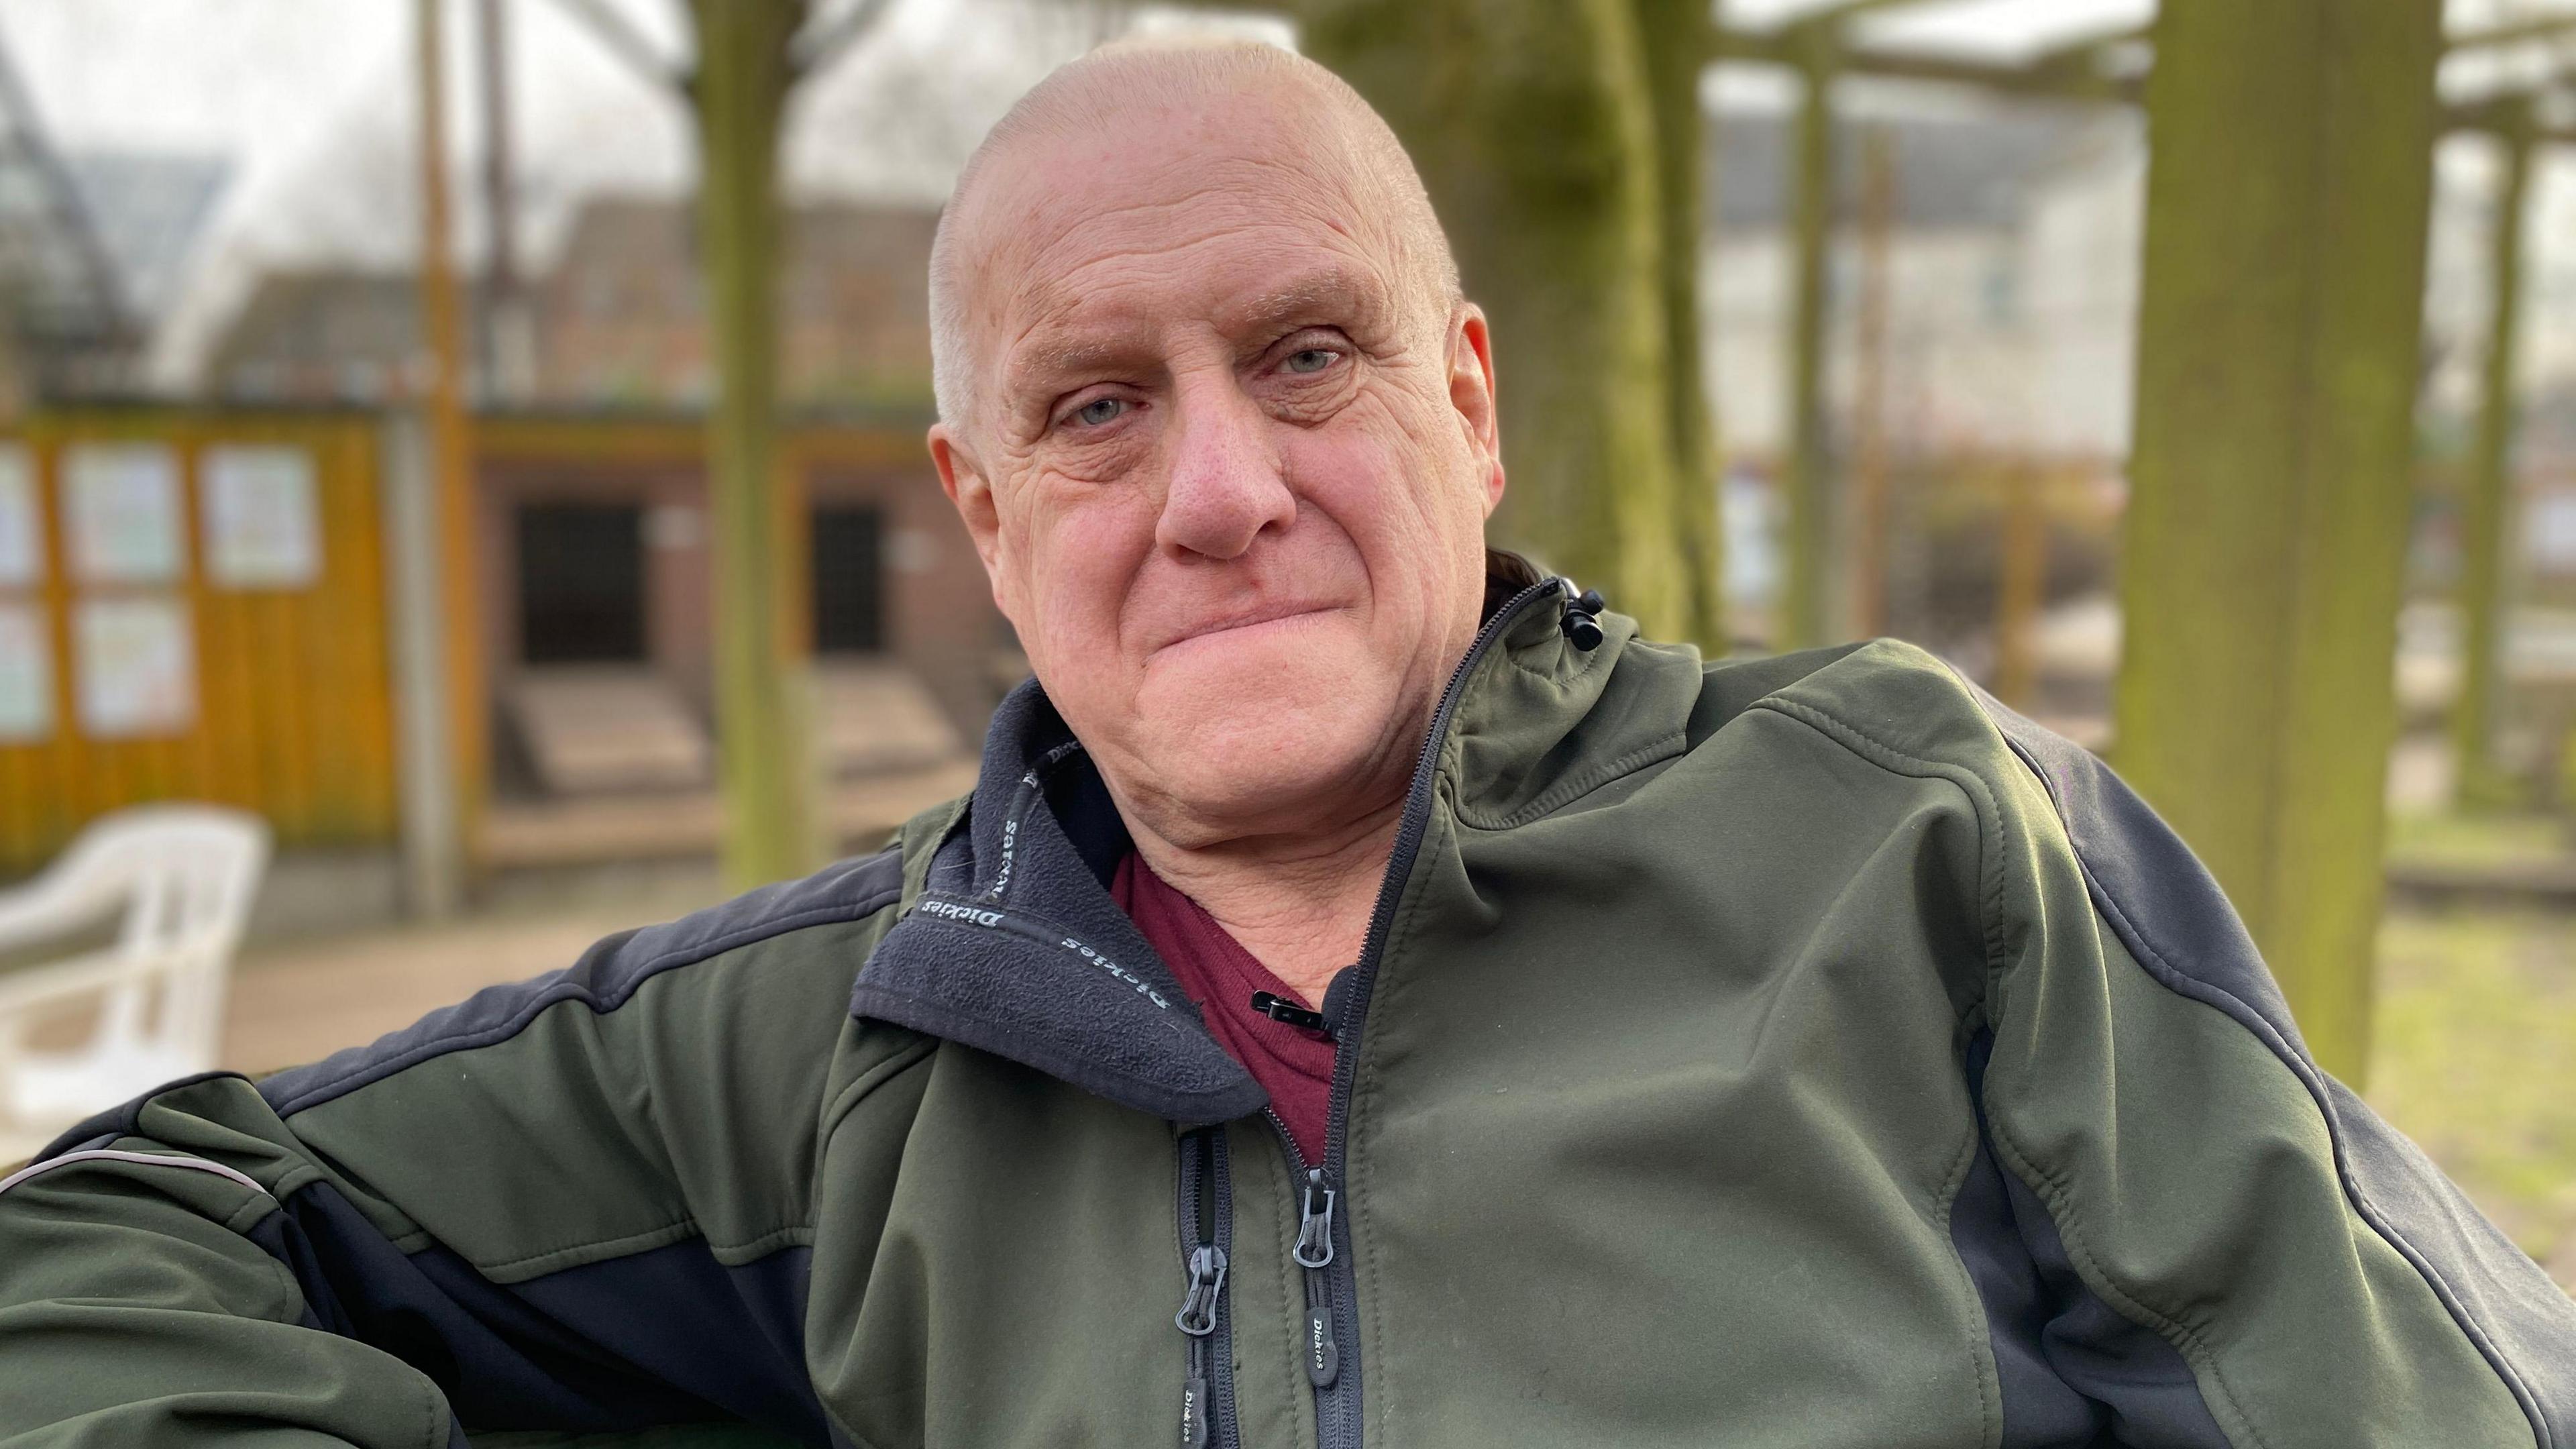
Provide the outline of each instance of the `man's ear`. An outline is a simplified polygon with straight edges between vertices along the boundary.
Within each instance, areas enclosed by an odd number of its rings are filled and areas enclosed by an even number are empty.
[[[1499,439],[1496,380],[1487,320],[1479,307],[1462,301],[1454,315],[1449,340],[1449,396],[1484,468],[1484,508],[1488,517],[1498,505],[1505,490],[1505,475]]]
[[[1002,572],[1000,566],[1000,529],[997,505],[983,467],[948,424],[940,422],[928,429],[927,442],[943,490],[960,516],[987,575],[997,606],[1002,606]]]
[[[948,424],[941,422],[929,428],[926,441],[943,489],[965,525],[989,577],[997,572],[999,525],[997,508],[980,463]]]

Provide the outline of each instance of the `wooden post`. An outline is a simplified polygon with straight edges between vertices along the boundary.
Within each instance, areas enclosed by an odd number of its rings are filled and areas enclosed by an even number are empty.
[[[1858,303],[1854,481],[1855,555],[1853,559],[1854,632],[1866,638],[1887,630],[1888,518],[1888,449],[1885,390],[1891,284],[1890,253],[1896,182],[1892,134],[1885,123],[1872,123],[1862,131],[1859,224],[1862,262]]]
[[[1995,695],[2019,711],[2030,709],[2037,685],[2036,632],[2044,594],[2046,551],[2046,529],[2040,470],[2031,460],[2015,458],[2002,463],[2003,499],[1995,625],[1997,651]]]
[[[718,381],[707,448],[715,604],[714,666],[719,770],[725,808],[722,864],[728,883],[739,888],[806,873],[823,858],[822,821],[805,723],[811,695],[802,614],[806,568],[798,544],[804,535],[799,481],[780,468],[775,445],[778,331],[774,283],[780,248],[776,179],[781,117],[793,76],[788,53],[805,8],[800,0],[691,0],[700,55],[694,88],[701,166],[699,222],[709,328]]]
[[[2441,27],[2440,0],[2164,0],[2153,36],[2157,61],[2147,88],[2150,156],[2140,306],[2132,491],[2121,569],[2126,638],[2117,695],[2117,763],[2215,872],[2286,990],[2307,1042],[2328,1070],[2356,1083],[2366,1067],[2381,876],[2384,776],[2396,719],[2391,678],[2406,531]]]
[[[2528,103],[2516,103],[2513,121],[2499,139],[2502,164],[2491,214],[2490,257],[2491,318],[2482,370],[2483,389],[2473,452],[2463,491],[2462,566],[2458,598],[2462,640],[2460,684],[2451,719],[2455,766],[2455,802],[2463,807],[2504,802],[2510,791],[2493,758],[2494,730],[2503,692],[2500,659],[2511,590],[2504,565],[2506,536],[2514,509],[2511,460],[2516,417],[2515,372],[2521,289],[2521,253],[2532,145]]]
[[[422,214],[419,273],[423,336],[431,366],[427,410],[439,540],[444,557],[439,573],[449,722],[445,736],[452,763],[447,777],[456,793],[453,829],[463,877],[470,882],[479,867],[481,822],[488,796],[490,732],[486,666],[483,658],[472,434],[464,402],[464,352],[459,291],[452,261],[445,104],[444,43],[440,0],[416,0]]]
[[[1828,268],[1834,180],[1832,86],[1837,43],[1831,29],[1812,24],[1799,30],[1802,103],[1794,131],[1793,291],[1786,354],[1790,373],[1786,391],[1789,407],[1781,481],[1786,507],[1784,589],[1774,630],[1774,647],[1786,651],[1828,642],[1827,599],[1832,507],[1827,467],[1823,392]]]

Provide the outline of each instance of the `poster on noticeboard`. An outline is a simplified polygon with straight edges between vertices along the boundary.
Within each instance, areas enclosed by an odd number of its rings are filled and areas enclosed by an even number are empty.
[[[94,740],[183,734],[195,723],[196,707],[193,640],[188,605],[175,595],[85,598],[76,608],[74,636],[77,708],[82,732]]]
[[[69,576],[82,584],[156,584],[176,582],[183,576],[185,555],[179,460],[172,447],[148,443],[75,444],[63,453],[64,518]]]
[[[322,563],[314,461],[308,450],[293,446],[227,445],[208,448],[201,461],[203,530],[206,577],[222,587],[246,589],[297,589],[311,587],[321,579]]]
[[[30,601],[0,602],[0,744],[26,744],[42,742],[54,733],[54,692],[49,621],[42,607]]]
[[[42,516],[32,458],[23,444],[0,443],[0,590],[38,587],[45,581],[45,551]]]

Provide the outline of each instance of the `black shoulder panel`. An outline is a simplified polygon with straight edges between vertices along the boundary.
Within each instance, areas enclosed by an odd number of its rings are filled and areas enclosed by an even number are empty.
[[[742,1421],[802,1444],[830,1443],[830,1428],[804,1367],[802,1328],[811,1250],[796,1245],[741,1264],[723,1264],[698,1237],[505,1285],[493,1284],[447,1248],[432,1246],[406,1255],[389,1243],[328,1183],[311,1183],[246,1234],[292,1273],[306,1302],[306,1325],[366,1343],[413,1365],[438,1385],[460,1427],[629,1435],[661,1426]]]
[[[2163,1449],[2232,1449],[2207,1406],[2191,1368],[2172,1343],[2114,1310],[2080,1277],[2044,1202],[1994,1157],[1983,1107],[1983,1078],[1992,1043],[1990,1033],[1980,1029],[1969,1045],[1962,1062],[1979,1129],[1972,1162],[1952,1201],[1951,1238],[1985,1309],[2001,1401],[2000,1449],[2035,1449],[2113,1443],[2151,1443]]]
[[[2099,759],[1969,686],[2010,747],[2045,785],[2084,873],[2096,910],[2142,967],[2163,986],[2228,1014],[2266,1044],[2306,1086],[2328,1125],[2345,1194],[2361,1218],[2413,1265],[2519,1402],[2542,1449],[2576,1449],[2576,1305],[2406,1140],[2318,1067],[2305,1047],[2282,995],[2247,931],[2213,878],[2174,832]]]
[[[889,850],[837,863],[808,878],[771,885],[678,920],[612,935],[593,945],[575,965],[520,983],[492,987],[369,1045],[344,1050],[318,1063],[280,1073],[259,1084],[263,1095],[280,1118],[321,1104],[433,1057],[507,1041],[552,1005],[575,1000],[602,1014],[622,1006],[651,976],[797,929],[862,918],[898,900],[902,886],[900,854]]]

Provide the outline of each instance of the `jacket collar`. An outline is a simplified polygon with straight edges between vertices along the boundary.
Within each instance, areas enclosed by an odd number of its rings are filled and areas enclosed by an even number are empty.
[[[906,843],[929,854],[903,914],[862,967],[853,990],[852,1015],[894,1023],[1016,1061],[1121,1104],[1190,1126],[1229,1120],[1261,1110],[1267,1094],[1213,1039],[1171,973],[1108,894],[1106,882],[1130,843],[1103,783],[1035,680],[1018,687],[995,712],[975,792],[933,837]],[[1616,614],[1600,616],[1608,637],[1590,653],[1571,648],[1559,630],[1560,596],[1554,580],[1522,590],[1493,617],[1448,689],[1409,796],[1408,820],[1437,805],[1485,826],[1517,824],[1609,767],[1634,768],[1652,755],[1650,715],[1668,728],[1677,715],[1628,699],[1604,711],[1605,695],[1666,694],[1699,676],[1694,653],[1633,644],[1634,623]],[[1419,822],[1391,860],[1384,902],[1391,903],[1414,868]],[[1620,660],[1639,651],[1672,656],[1663,667],[1628,669]]]

